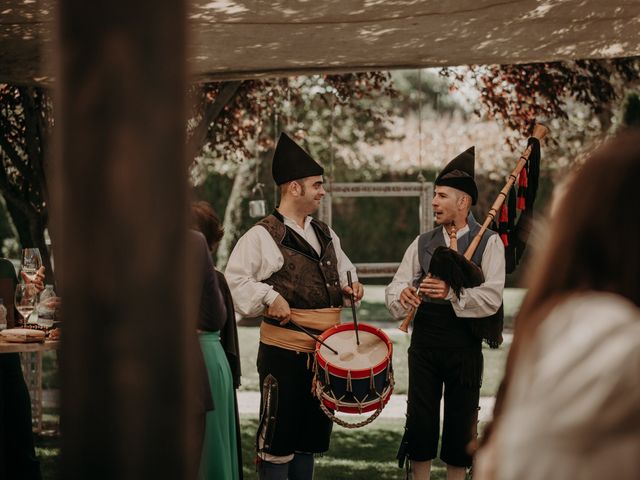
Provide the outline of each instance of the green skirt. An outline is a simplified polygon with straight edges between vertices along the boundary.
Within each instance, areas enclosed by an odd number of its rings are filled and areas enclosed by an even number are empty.
[[[239,471],[235,419],[235,407],[233,391],[233,382],[230,368],[220,341],[220,332],[201,332],[199,336],[202,350],[208,373],[209,381],[214,403],[215,409],[207,413],[205,435],[201,460],[199,478],[203,480],[237,480],[239,476]]]

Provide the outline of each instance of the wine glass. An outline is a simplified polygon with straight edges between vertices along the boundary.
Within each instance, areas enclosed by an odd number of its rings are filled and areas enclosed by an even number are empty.
[[[38,270],[42,265],[42,261],[40,253],[38,248],[24,248],[22,254],[22,271],[28,276],[33,280]]]
[[[25,326],[28,318],[36,307],[38,296],[37,288],[32,284],[19,283],[21,284],[16,285],[15,296],[15,307],[23,318],[23,320],[20,326]]]

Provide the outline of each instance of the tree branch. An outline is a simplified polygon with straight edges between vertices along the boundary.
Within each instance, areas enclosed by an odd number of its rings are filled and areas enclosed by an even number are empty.
[[[190,138],[188,142],[188,151],[190,154],[190,158],[195,158],[204,146],[206,142],[208,130],[210,125],[215,122],[225,106],[231,102],[242,83],[241,81],[231,81],[224,83],[214,101],[215,102],[207,102],[205,106],[205,110],[202,121],[198,125]]]
[[[42,169],[42,152],[40,149],[40,139],[38,133],[38,111],[36,107],[34,87],[18,87],[23,109],[23,115],[25,128],[24,133],[24,138],[27,157],[27,165],[30,166],[32,176],[36,176],[39,183],[44,177]]]
[[[24,179],[28,178],[31,172],[28,169],[27,161],[22,157],[8,139],[7,140],[9,129],[5,125],[4,119],[0,116],[0,124],[7,135],[0,134],[0,146],[10,160],[13,166],[17,169]]]

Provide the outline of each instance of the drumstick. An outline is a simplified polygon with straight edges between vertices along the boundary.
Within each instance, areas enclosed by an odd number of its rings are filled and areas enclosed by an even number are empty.
[[[339,355],[337,351],[328,345],[316,335],[307,330],[297,323],[291,319],[288,321],[301,331],[309,336],[327,348],[334,353],[334,354]]]
[[[351,272],[347,271],[348,284],[351,289],[351,301],[352,313],[357,344],[358,346],[360,345],[357,319],[356,315],[355,298],[353,291],[353,286]]]

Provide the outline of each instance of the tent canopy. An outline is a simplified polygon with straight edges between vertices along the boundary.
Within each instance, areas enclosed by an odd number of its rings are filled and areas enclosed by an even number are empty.
[[[409,0],[193,0],[188,15],[188,24],[190,35],[189,68],[194,78],[211,80],[252,78],[262,76],[283,76],[324,72],[340,72],[481,64],[508,64],[573,59],[618,57],[640,55],[640,2],[615,0],[528,0],[524,1],[476,0],[423,1]],[[5,0],[0,15],[0,81],[14,83],[39,83],[51,80],[52,70],[49,64],[54,18],[54,2],[50,0]]]

